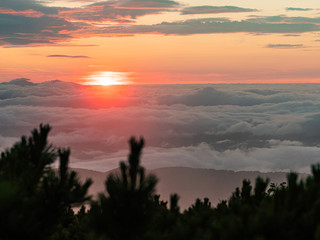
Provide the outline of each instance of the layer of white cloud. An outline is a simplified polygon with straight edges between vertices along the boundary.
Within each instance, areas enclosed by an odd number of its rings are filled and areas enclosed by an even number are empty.
[[[41,123],[50,123],[53,127],[50,139],[57,147],[71,147],[73,163],[77,166],[99,166],[104,169],[109,169],[115,166],[120,158],[125,159],[128,149],[127,140],[132,136],[143,136],[147,142],[144,158],[147,167],[153,168],[164,166],[183,166],[240,170],[290,170],[307,171],[310,164],[318,161],[320,141],[320,85],[315,84],[252,85],[170,85],[155,86],[140,85],[105,87],[94,87],[56,81],[33,84],[24,78],[0,85],[0,150],[6,149],[23,134],[26,135]]]

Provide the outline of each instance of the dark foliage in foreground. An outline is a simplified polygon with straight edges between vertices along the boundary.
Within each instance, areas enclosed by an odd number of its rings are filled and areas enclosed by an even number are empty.
[[[144,142],[130,139],[131,152],[127,163],[121,161],[119,173],[108,176],[106,183],[107,194],[102,193],[94,200],[88,201],[87,191],[92,181],[87,180],[84,184],[80,183],[76,173],[68,169],[69,150],[57,150],[46,142],[50,127],[41,125],[39,130],[34,130],[29,138],[24,137],[9,150],[1,154],[0,169],[0,239],[48,239],[52,240],[83,239],[106,239],[122,240],[146,239],[155,240],[162,239],[183,240],[193,239],[200,240],[219,239],[223,240],[244,239],[260,240],[267,239],[320,239],[320,165],[312,165],[312,174],[307,179],[298,180],[298,174],[290,173],[287,177],[287,182],[279,185],[269,184],[268,179],[257,178],[254,187],[249,181],[244,180],[241,188],[237,188],[228,200],[220,202],[216,207],[211,206],[209,199],[197,199],[191,207],[183,212],[180,211],[178,203],[179,198],[177,194],[172,195],[169,203],[160,200],[160,196],[155,194],[156,177],[152,175],[146,175],[144,168],[140,166],[140,157]],[[51,167],[53,162],[59,158],[59,169],[55,170]],[[83,205],[76,215],[72,207],[86,204],[88,211]]]
[[[20,142],[15,144],[11,149],[1,153],[0,164],[0,239],[46,239],[58,229],[57,227],[73,216],[71,207],[90,199],[86,196],[87,191],[91,184],[91,180],[87,180],[83,185],[79,181],[76,172],[68,170],[68,165],[70,150],[60,149],[57,150],[47,143],[47,138],[50,128],[48,125],[44,126],[40,125],[40,130],[34,130],[29,138],[22,137]],[[59,168],[56,172],[51,165],[59,158]]]

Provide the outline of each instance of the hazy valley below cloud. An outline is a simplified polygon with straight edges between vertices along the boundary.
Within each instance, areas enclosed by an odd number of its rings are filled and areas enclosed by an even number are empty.
[[[72,166],[102,171],[106,171],[118,166],[118,161],[126,158],[128,151],[128,139],[132,136],[142,136],[147,140],[142,163],[150,169],[161,167],[178,166],[232,170],[291,171],[308,172],[310,164],[319,162],[320,154],[320,113],[320,84],[303,84],[261,85],[257,84],[215,85],[136,85],[105,87],[87,86],[58,81],[52,81],[36,84],[32,83],[26,79],[18,79],[7,83],[0,83],[0,149],[4,150],[13,144],[22,135],[28,135],[30,131],[41,123],[50,123],[53,127],[50,139],[56,147],[71,147]]]

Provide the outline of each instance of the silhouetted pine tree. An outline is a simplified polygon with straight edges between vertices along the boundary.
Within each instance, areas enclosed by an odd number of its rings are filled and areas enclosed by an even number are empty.
[[[50,129],[49,125],[40,125],[40,130],[32,130],[32,135],[28,138],[24,137],[10,149],[1,154],[0,165],[0,239],[48,239],[62,219],[70,214],[71,207],[77,204],[81,204],[90,198],[86,196],[88,188],[91,184],[91,180],[87,180],[84,184],[80,183],[76,173],[68,170],[69,154],[70,150],[57,150],[47,143],[47,139]],[[59,157],[59,168],[57,171],[53,169],[51,164]]]
[[[142,237],[143,233],[147,230],[154,213],[155,205],[153,200],[154,196],[155,187],[157,180],[155,176],[151,175],[146,176],[144,168],[140,166],[140,158],[144,142],[142,138],[138,141],[131,137],[130,142],[130,146],[131,150],[128,159],[128,163],[122,162],[120,164],[120,174],[111,174],[106,181],[106,189],[109,195],[100,194],[98,201],[92,203],[90,212],[89,213],[91,221],[95,234],[101,237],[102,236],[107,239],[124,239],[122,240],[138,239]]]

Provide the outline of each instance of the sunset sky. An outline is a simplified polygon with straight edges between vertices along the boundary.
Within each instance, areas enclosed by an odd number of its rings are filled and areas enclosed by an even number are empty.
[[[68,147],[72,148],[71,163],[73,167],[104,171],[114,169],[128,152],[127,140],[132,136],[142,136],[146,139],[145,163],[148,168],[179,166],[233,170],[290,171],[308,172],[311,164],[319,161],[320,151],[320,84],[320,0],[293,1],[215,0],[114,0],[110,1],[92,0],[0,0],[0,151],[4,150],[41,123],[48,123],[54,127],[49,140],[57,147]],[[94,86],[90,85],[117,85],[113,86]]]
[[[93,84],[143,83],[150,84],[173,83],[249,83],[320,82],[320,1],[316,0],[295,1],[291,0],[274,0],[264,1],[248,0],[244,1],[234,0],[179,0],[113,0],[109,1],[93,0],[0,0],[0,82],[21,78],[27,78],[34,82],[41,82],[56,79],[78,83]]]

